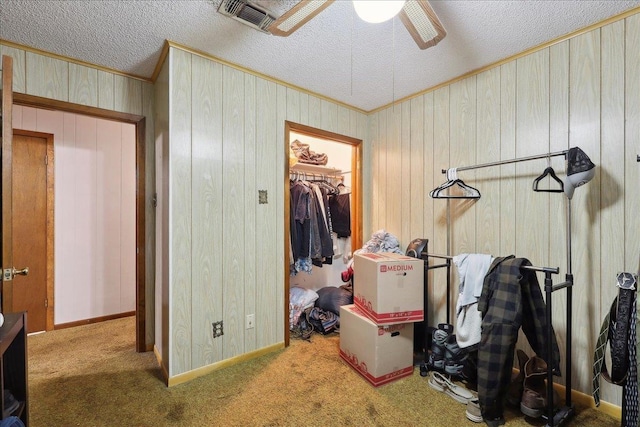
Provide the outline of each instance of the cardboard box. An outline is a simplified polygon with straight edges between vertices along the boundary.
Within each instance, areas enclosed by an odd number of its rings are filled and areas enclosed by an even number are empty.
[[[407,323],[391,325],[377,325],[365,316],[355,304],[340,306],[340,356],[370,383],[376,387],[413,374],[413,323]]]
[[[372,320],[377,324],[390,324],[410,322],[419,322],[424,320],[424,261],[422,260],[394,253],[365,253],[356,255],[354,261],[354,303]]]

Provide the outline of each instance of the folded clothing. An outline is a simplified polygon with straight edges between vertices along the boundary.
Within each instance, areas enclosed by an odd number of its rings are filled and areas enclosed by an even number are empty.
[[[309,144],[302,143],[298,140],[294,140],[290,145],[290,146],[299,162],[303,163],[319,165],[326,165],[328,161],[328,156],[323,153],[317,153],[311,150],[310,149]]]

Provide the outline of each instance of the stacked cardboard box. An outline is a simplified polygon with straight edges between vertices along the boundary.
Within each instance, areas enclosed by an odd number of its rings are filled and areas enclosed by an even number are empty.
[[[340,356],[375,387],[389,382],[413,374],[413,322],[421,322],[424,316],[423,301],[423,285],[424,265],[422,260],[392,253],[368,253],[356,255],[354,262],[354,304],[340,307]]]

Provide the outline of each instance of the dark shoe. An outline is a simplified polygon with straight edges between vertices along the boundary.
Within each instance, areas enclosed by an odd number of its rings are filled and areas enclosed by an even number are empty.
[[[488,405],[480,403],[481,413],[484,421],[488,426],[493,427],[499,426],[505,424],[505,420],[503,414],[504,407],[503,409],[502,401],[499,399],[494,402],[494,404]]]
[[[498,417],[500,418],[492,419],[484,419],[485,423],[490,427],[496,427],[500,426],[505,425],[505,419],[502,417]]]
[[[517,407],[521,401],[524,388],[525,366],[529,358],[526,353],[522,350],[518,349],[516,352],[519,364],[519,373],[513,376],[509,385],[507,395],[507,403],[512,406]]]
[[[534,356],[526,362],[524,371],[525,375],[523,391],[520,407],[522,413],[533,418],[538,418],[546,412],[548,403],[546,382],[547,372],[547,363],[541,358]],[[558,405],[559,401],[559,395],[554,389],[552,398],[554,406]]]

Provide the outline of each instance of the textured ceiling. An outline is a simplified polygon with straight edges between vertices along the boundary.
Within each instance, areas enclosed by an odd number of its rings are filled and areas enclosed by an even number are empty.
[[[151,78],[165,41],[169,40],[316,93],[368,111],[431,87],[639,6],[640,1],[589,0],[575,1],[524,1],[490,0],[430,1],[447,32],[447,36],[435,47],[420,51],[398,18],[381,24],[367,24],[356,18],[350,1],[338,0],[291,36],[283,38],[263,33],[218,13],[219,0],[206,1],[90,0],[0,0],[0,38],[12,42],[146,78]]]

